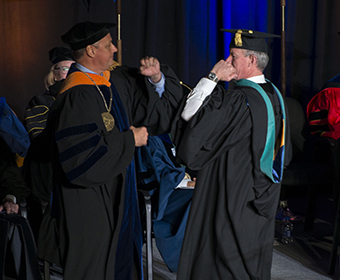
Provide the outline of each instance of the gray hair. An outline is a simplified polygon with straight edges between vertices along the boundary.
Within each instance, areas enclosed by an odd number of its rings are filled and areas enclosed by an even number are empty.
[[[245,56],[254,55],[256,58],[257,56],[257,68],[263,72],[267,65],[269,61],[269,57],[267,53],[263,52],[256,51],[250,50],[245,50]]]

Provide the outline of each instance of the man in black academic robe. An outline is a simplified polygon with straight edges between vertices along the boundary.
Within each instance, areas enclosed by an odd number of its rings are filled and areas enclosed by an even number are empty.
[[[230,45],[230,56],[216,64],[207,78],[202,78],[193,91],[189,94],[183,111],[172,133],[177,150],[177,158],[191,169],[198,171],[196,184],[181,253],[177,277],[178,280],[256,279],[269,280],[271,267],[274,232],[274,220],[280,193],[280,183],[283,171],[285,111],[281,95],[274,85],[265,80],[263,73],[268,61],[267,48],[265,37],[270,35],[250,30],[228,30],[226,31],[236,33]],[[228,91],[218,84],[218,80],[229,81],[235,79]]]
[[[175,74],[166,66],[161,67],[157,59],[150,57],[141,60],[140,75],[137,70],[118,66],[111,72],[106,70],[113,62],[113,53],[118,49],[113,45],[109,29],[112,24],[86,22],[77,24],[61,38],[72,47],[77,63],[73,64],[55,102],[50,111],[46,131],[51,142],[54,174],[51,215],[43,220],[40,232],[38,248],[39,256],[61,265],[64,270],[63,276],[65,280],[70,279],[142,279],[142,234],[138,209],[135,179],[134,158],[135,147],[146,145],[148,133],[159,134],[169,130],[170,121],[182,97],[182,88]],[[159,83],[163,83],[161,92],[156,92],[159,88]]]

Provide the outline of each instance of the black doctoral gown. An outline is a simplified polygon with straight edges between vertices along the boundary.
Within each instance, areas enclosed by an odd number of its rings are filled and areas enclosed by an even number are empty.
[[[166,66],[162,66],[161,70],[166,79],[164,92],[161,99],[151,85],[137,70],[118,66],[111,74],[110,81],[108,71],[104,73],[104,77],[89,74],[102,91],[103,97],[91,80],[72,66],[60,94],[51,108],[46,129],[53,149],[53,195],[51,213],[44,218],[39,235],[38,251],[40,257],[61,265],[64,269],[64,279],[132,279],[132,268],[141,279],[141,260],[136,252],[141,248],[141,234],[139,216],[131,215],[137,206],[135,185],[132,176],[127,175],[133,173],[133,158],[135,150],[134,136],[128,125],[140,126],[145,124],[150,134],[159,134],[167,131],[175,110],[182,98],[182,88],[175,74]],[[115,119],[115,127],[109,131],[105,127],[101,114],[107,112],[103,99],[104,95],[108,106],[110,102],[109,80],[114,97],[111,112]],[[134,210],[128,213],[127,208]],[[122,226],[123,220],[128,222]],[[121,237],[125,241],[119,241]]]
[[[192,118],[187,123],[180,118],[172,132],[177,150],[177,156],[185,165],[194,170],[198,170],[196,184],[181,253],[177,277],[178,280],[199,280],[254,279],[269,280],[272,260],[272,251],[274,235],[274,219],[280,193],[280,183],[275,183],[260,171],[260,159],[265,147],[268,117],[265,102],[259,93],[251,87],[237,86],[232,90],[227,91],[218,85],[209,98]],[[279,138],[282,128],[282,111],[279,100],[270,83],[263,86],[274,110],[275,134],[275,140]]]
[[[30,137],[31,141],[42,132],[46,125],[48,113],[50,108],[53,104],[61,86],[64,80],[60,80],[51,85],[47,91],[42,95],[37,95],[32,98],[29,102],[27,106],[24,118],[24,125]]]

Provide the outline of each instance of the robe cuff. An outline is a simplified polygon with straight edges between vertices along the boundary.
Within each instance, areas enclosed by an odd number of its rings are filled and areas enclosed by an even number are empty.
[[[184,178],[176,187],[175,189],[185,189],[189,187],[187,185],[189,181],[191,181],[191,179],[188,179]],[[192,187],[191,189],[193,189]]]
[[[216,86],[218,84],[206,78],[202,78],[193,90],[189,94],[187,98],[185,107],[182,112],[181,116],[185,121],[189,121],[198,110],[201,106],[206,97],[210,95]]]
[[[153,83],[149,77],[148,80],[153,86],[155,90],[159,95],[159,97],[162,97],[162,93],[164,92],[165,84],[165,77],[163,73],[161,71],[161,76],[162,76],[160,81],[156,83]]]

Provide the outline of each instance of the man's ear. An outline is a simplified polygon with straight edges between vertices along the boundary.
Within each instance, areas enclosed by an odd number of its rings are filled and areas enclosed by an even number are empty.
[[[250,55],[250,59],[251,63],[257,65],[257,57],[254,55]]]
[[[88,56],[92,58],[93,57],[95,56],[96,50],[94,46],[90,45],[86,46],[85,50]]]

